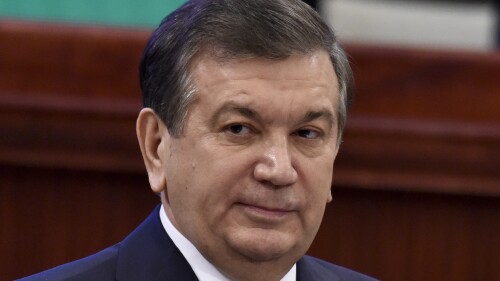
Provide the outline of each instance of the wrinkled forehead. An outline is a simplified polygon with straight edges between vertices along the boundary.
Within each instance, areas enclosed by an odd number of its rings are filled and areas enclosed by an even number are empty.
[[[327,53],[330,59],[330,63],[333,65],[333,57],[330,53],[330,51],[320,46],[303,47],[302,49],[276,50],[270,48],[267,50],[240,50],[242,49],[234,50],[217,45],[217,43],[210,42],[206,42],[205,45],[200,48],[195,50],[191,60],[191,64],[194,64],[201,59],[205,59],[209,58],[220,63],[225,63],[243,61],[254,59],[259,59],[273,61],[277,61],[284,60],[292,56],[313,56],[319,53]]]
[[[301,55],[293,55],[285,59],[251,58],[226,61],[219,61],[208,55],[199,57],[197,62],[192,66],[193,78],[197,93],[198,99],[215,99],[222,102],[240,95],[239,99],[252,99],[256,97],[262,100],[267,100],[271,98],[270,94],[279,95],[281,99],[280,103],[283,107],[294,100],[301,100],[302,105],[309,104],[324,103],[323,106],[330,105],[332,112],[337,112],[339,92],[338,81],[329,57],[326,52],[317,52],[313,54]],[[276,110],[281,109],[278,104]]]
[[[217,82],[218,79],[227,79],[229,75],[237,79],[255,75],[257,71],[259,76],[264,79],[272,77],[277,78],[298,79],[309,79],[315,81],[334,81],[335,91],[338,91],[338,78],[336,73],[330,55],[325,51],[320,49],[313,52],[307,53],[293,53],[287,56],[278,58],[274,57],[266,57],[253,55],[229,56],[222,57],[208,51],[200,52],[193,58],[189,68],[190,74],[195,84],[202,82]],[[307,64],[307,70],[302,67]]]

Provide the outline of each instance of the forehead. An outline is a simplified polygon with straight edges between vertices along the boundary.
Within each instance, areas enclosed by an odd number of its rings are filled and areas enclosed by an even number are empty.
[[[227,86],[228,82],[237,82],[254,81],[259,80],[263,82],[273,83],[277,85],[281,83],[285,83],[291,87],[297,84],[314,87],[321,87],[328,88],[334,94],[338,93],[338,81],[330,57],[326,51],[318,51],[305,55],[292,55],[284,59],[251,58],[241,59],[219,60],[207,53],[203,53],[194,59],[191,69],[195,85],[198,89],[210,87]]]
[[[196,106],[190,107],[190,112],[201,110],[208,116],[229,102],[233,104],[252,108],[264,116],[268,116],[268,120],[285,120],[280,117],[296,115],[302,115],[309,111],[329,111],[332,115],[336,115],[338,108],[338,81],[329,56],[326,51],[319,51],[308,55],[293,55],[284,59],[278,59],[254,58],[220,61],[208,55],[203,55],[198,57],[192,67],[192,76],[197,89]]]

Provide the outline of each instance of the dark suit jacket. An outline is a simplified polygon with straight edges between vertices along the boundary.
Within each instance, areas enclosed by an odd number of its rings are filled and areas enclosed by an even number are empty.
[[[198,280],[187,261],[166,233],[159,218],[159,207],[157,207],[147,219],[124,240],[120,243],[88,257],[21,279],[23,281],[38,281],[45,280],[56,281],[60,280],[71,281],[157,281],[194,281]],[[355,272],[326,262],[309,256],[305,256],[297,262],[297,281],[323,281],[344,280],[369,281],[373,279]]]

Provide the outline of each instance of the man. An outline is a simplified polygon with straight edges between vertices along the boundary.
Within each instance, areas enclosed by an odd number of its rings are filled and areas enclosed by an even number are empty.
[[[338,151],[351,93],[351,71],[345,55],[328,27],[310,7],[298,0],[204,0],[189,1],[166,18],[154,32],[145,50],[140,70],[145,108],[140,112],[137,122],[137,134],[152,190],[161,196],[161,207],[156,209],[145,222],[122,242],[95,255],[25,279],[30,280],[279,280],[373,280],[368,277],[305,255],[318,231],[326,205],[330,201],[333,164]]]

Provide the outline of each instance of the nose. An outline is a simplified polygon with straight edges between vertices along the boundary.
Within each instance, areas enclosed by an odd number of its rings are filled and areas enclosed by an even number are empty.
[[[255,166],[254,171],[254,176],[257,181],[269,183],[277,187],[288,186],[297,181],[298,175],[293,163],[290,151],[289,150],[286,136],[269,142],[263,145],[265,147],[261,157]]]

